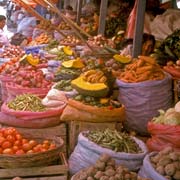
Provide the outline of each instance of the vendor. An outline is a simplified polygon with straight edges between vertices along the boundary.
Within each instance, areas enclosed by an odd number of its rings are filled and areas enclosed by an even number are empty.
[[[0,47],[1,49],[4,45],[8,45],[9,43],[9,41],[6,35],[5,36],[5,32],[3,30],[4,26],[5,28],[6,22],[6,17],[4,15],[0,15]]]

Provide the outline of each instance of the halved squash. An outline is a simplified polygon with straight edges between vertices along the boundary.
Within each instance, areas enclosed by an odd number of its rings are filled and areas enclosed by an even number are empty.
[[[65,61],[63,62],[62,65],[67,68],[83,68],[84,66],[84,65],[80,59],[78,58],[76,59]]]
[[[109,87],[104,83],[90,83],[84,80],[83,77],[84,76],[81,76],[71,81],[71,86],[79,92],[80,94],[88,96],[99,97],[106,97],[109,91]]]
[[[125,63],[123,64],[130,63],[131,62],[131,58],[130,57],[117,54],[116,53],[113,57],[115,60],[121,63]]]

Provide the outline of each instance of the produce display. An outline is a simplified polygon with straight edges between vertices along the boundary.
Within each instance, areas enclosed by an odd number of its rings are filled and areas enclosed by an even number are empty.
[[[82,102],[83,104],[92,105],[90,106],[105,107],[109,107],[109,109],[117,108],[121,107],[121,103],[119,101],[113,100],[110,98],[97,98],[90,96],[84,96],[80,94],[73,97],[74,100]]]
[[[58,29],[63,30],[70,30],[71,29],[70,26],[65,22],[64,21],[60,22],[60,24],[58,25]]]
[[[63,91],[72,91],[73,89],[71,86],[71,80],[61,80],[59,81],[58,81],[54,87],[56,89]]]
[[[56,148],[56,144],[48,140],[44,140],[41,142],[39,142],[33,139],[28,139],[24,137],[23,136],[19,131],[12,127],[7,127],[9,128],[1,128],[0,131],[0,154],[7,155],[21,155],[26,154],[43,152],[54,149]]]
[[[175,78],[180,78],[180,60],[178,60],[174,62],[172,61],[168,61],[166,65],[167,66],[163,66],[164,71],[165,71],[170,74]]]
[[[127,65],[124,71],[125,72],[122,72],[118,78],[119,79],[125,82],[132,83],[145,81],[150,80],[160,80],[164,79],[165,75],[161,68],[160,67],[156,62],[154,58],[149,57],[145,56],[139,56],[139,58],[134,60],[131,64]]]
[[[41,101],[42,101],[38,96],[31,94],[24,94],[20,95],[17,95],[16,98],[8,102],[7,105],[10,109],[12,109],[16,111],[26,111],[37,112],[41,112],[46,110],[46,107],[43,105]]]
[[[19,46],[11,45],[8,46],[4,48],[2,53],[0,53],[0,58],[14,58],[23,56],[25,53]]]
[[[79,58],[75,58],[77,59],[73,59],[62,62],[62,64],[61,65],[67,68],[75,68],[80,69],[84,67],[84,65],[81,59]]]
[[[149,180],[151,179],[143,178],[139,177],[136,172],[131,172],[125,167],[121,165],[116,165],[116,163],[114,159],[109,156],[110,155],[103,153],[105,154],[101,154],[101,155],[97,160],[95,164],[87,168],[82,170],[75,175],[72,180],[120,180],[118,179],[125,180]]]
[[[173,32],[173,33],[166,37],[166,38],[155,51],[152,55],[152,57],[153,57],[157,60],[160,65],[166,65],[167,61],[171,60],[175,61],[179,59],[180,57],[180,30],[178,29]]]
[[[61,40],[60,41],[60,45],[70,45],[70,44],[74,45],[81,44],[81,42],[76,36],[72,35],[68,35],[68,36]]]
[[[52,38],[51,36],[46,34],[47,33],[43,33],[38,36],[27,45],[29,46],[33,46],[45,44],[48,44]]]
[[[175,151],[173,148],[169,147],[166,148],[159,152],[155,155],[150,157],[150,162],[151,160],[152,165],[156,171],[167,179],[170,180],[179,180],[180,178],[180,152]]]
[[[90,131],[86,134],[82,134],[85,136],[90,140],[94,142],[102,147],[110,149],[116,152],[134,153],[140,153],[141,151],[140,147],[138,145],[128,134],[116,131],[116,130],[105,129],[104,131]]]
[[[174,108],[170,108],[166,111],[163,110],[159,110],[160,115],[158,117],[154,117],[152,120],[153,123],[161,124],[170,125],[180,125],[180,104],[179,102],[177,103],[176,104]]]
[[[46,30],[48,32],[53,30],[52,26],[51,25],[51,21],[48,20],[44,21],[41,20],[40,22],[36,27],[40,29]]]

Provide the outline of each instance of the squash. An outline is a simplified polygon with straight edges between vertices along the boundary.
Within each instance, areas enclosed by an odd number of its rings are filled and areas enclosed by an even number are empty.
[[[39,58],[34,58],[32,54],[28,54],[26,58],[26,59],[30,65],[31,64],[33,66],[35,66],[40,63],[38,62],[40,61]]]
[[[64,48],[63,46],[63,50],[66,55],[72,56],[73,55],[73,51],[72,50],[69,46],[65,46]]]
[[[84,80],[83,77],[84,76],[81,76],[71,81],[71,86],[81,94],[84,95],[96,97],[106,97],[109,91],[109,87],[104,83],[90,83]]]
[[[83,68],[84,66],[84,65],[80,59],[81,58],[76,58],[76,59],[65,61],[62,63],[63,66],[67,68]]]
[[[131,62],[131,58],[130,57],[117,54],[116,53],[113,57],[115,60],[119,62],[124,64],[129,63]]]

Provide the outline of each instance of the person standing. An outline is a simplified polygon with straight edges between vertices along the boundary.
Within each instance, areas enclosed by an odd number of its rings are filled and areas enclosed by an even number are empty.
[[[4,26],[5,28],[6,22],[6,17],[4,15],[0,15],[0,48],[2,48],[4,46],[9,44],[9,41],[7,36],[6,36],[4,31],[3,30]]]

